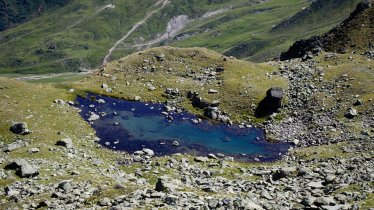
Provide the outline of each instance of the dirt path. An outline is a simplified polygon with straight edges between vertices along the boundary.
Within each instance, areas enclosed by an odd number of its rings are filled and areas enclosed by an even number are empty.
[[[193,21],[197,20],[201,20],[220,14],[230,10],[230,8],[225,8],[227,9],[222,9],[205,13],[200,18],[196,19],[188,19],[188,16],[184,15],[182,15],[172,18],[168,23],[165,33],[163,34],[159,37],[146,43],[142,44],[133,45],[132,48],[139,47],[144,47],[148,48],[156,44],[166,40],[174,38],[176,35],[186,27],[186,25]]]
[[[112,9],[116,8],[115,7],[115,5],[113,4],[110,4],[106,5],[102,7],[97,10],[91,15],[87,17],[88,16],[84,17],[83,17],[76,22],[71,25],[66,28],[69,29],[70,29],[76,26],[81,23],[89,17],[95,16],[96,15],[102,11],[109,8]]]
[[[14,79],[22,81],[32,81],[34,80],[49,79],[64,76],[71,76],[82,75],[86,75],[92,72],[93,71],[86,71],[84,72],[78,72],[80,73],[74,72],[58,73],[46,74],[34,75],[30,75],[24,76],[14,77]]]
[[[169,2],[169,0],[160,0],[155,4],[151,7],[159,7],[155,9],[150,12],[141,20],[134,25],[133,26],[124,36],[113,45],[113,47],[108,50],[108,54],[105,57],[103,61],[103,65],[107,63],[108,62],[113,51],[125,40],[139,27],[144,24],[147,20],[157,12],[165,7]]]
[[[186,15],[181,15],[171,19],[168,23],[166,30],[166,32],[157,38],[148,42],[143,44],[134,45],[131,47],[142,47],[146,46],[148,48],[155,44],[156,44],[174,37],[176,36],[178,32],[182,30],[190,21]]]

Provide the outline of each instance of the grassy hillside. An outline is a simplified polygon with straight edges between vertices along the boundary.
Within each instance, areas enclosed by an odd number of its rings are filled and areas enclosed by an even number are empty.
[[[162,93],[166,87],[178,87],[183,94],[188,90],[197,90],[208,101],[219,99],[222,107],[235,119],[246,120],[252,103],[257,103],[268,87],[275,85],[287,88],[290,84],[287,78],[281,76],[282,72],[276,65],[294,65],[290,62],[262,64],[254,64],[250,62],[227,58],[216,52],[199,48],[180,49],[168,48],[157,48],[134,54],[111,63],[100,69],[94,74],[75,84],[68,83],[57,85],[31,84],[0,77],[0,144],[5,145],[21,139],[27,145],[7,153],[0,150],[0,187],[6,190],[0,194],[0,209],[18,209],[42,207],[51,208],[107,208],[129,198],[134,201],[130,208],[146,208],[159,207],[164,200],[156,197],[145,200],[142,195],[155,189],[157,178],[167,177],[173,185],[175,192],[184,197],[188,194],[195,194],[202,198],[224,199],[240,197],[244,193],[253,193],[242,190],[244,185],[240,184],[237,191],[229,190],[221,182],[252,184],[253,188],[263,185],[264,181],[281,168],[295,168],[295,173],[279,181],[266,183],[274,190],[261,189],[280,196],[286,191],[292,195],[283,199],[288,203],[294,199],[299,206],[298,191],[288,191],[288,186],[300,186],[300,191],[310,182],[310,178],[296,175],[298,168],[306,168],[314,179],[322,183],[325,178],[322,174],[312,175],[320,171],[324,172],[331,168],[341,166],[342,172],[334,173],[338,179],[351,178],[347,183],[336,182],[322,187],[329,190],[325,195],[330,197],[341,194],[356,194],[361,196],[346,199],[361,209],[373,208],[372,180],[370,176],[373,150],[371,141],[364,142],[356,138],[351,141],[309,148],[295,148],[290,151],[292,158],[271,163],[245,163],[211,159],[204,162],[195,162],[193,156],[184,154],[162,157],[154,157],[143,162],[130,162],[135,157],[130,154],[100,148],[95,141],[95,131],[80,117],[77,109],[68,105],[53,103],[54,99],[73,100],[83,90],[130,99],[138,95],[144,100],[163,100]],[[339,115],[356,100],[355,95],[359,95],[363,102],[362,106],[356,107],[361,115],[353,120],[341,119],[348,128],[360,133],[363,127],[371,130],[368,135],[372,135],[373,129],[369,127],[371,121],[366,122],[361,119],[369,119],[373,112],[373,71],[370,67],[373,61],[357,54],[353,55],[344,54],[331,57],[324,54],[316,58],[316,62],[323,69],[324,75],[316,70],[316,85],[338,84],[328,91],[318,88],[311,93],[319,108],[304,112],[317,112],[321,109],[327,110],[338,102],[339,107]],[[19,178],[14,171],[2,169],[10,162],[17,159],[24,159],[37,168],[40,174],[35,178]],[[215,80],[202,82],[186,76],[194,70],[197,76],[204,74],[204,68],[213,68],[219,65],[226,69]],[[26,136],[12,134],[9,130],[12,121],[24,121],[33,132]],[[216,191],[209,191],[197,181],[185,184],[185,176],[189,179],[206,180],[222,188]],[[74,145],[73,149],[57,146],[56,141],[70,136]],[[113,93],[107,93],[100,87],[103,82],[113,89]],[[182,106],[193,113],[199,112],[183,101]],[[220,91],[215,96],[206,93],[210,87]],[[257,201],[260,205],[265,201],[259,190],[252,194],[262,196]],[[327,127],[319,124],[320,132],[333,132]],[[202,173],[195,173],[197,169],[213,175],[201,178]],[[147,90],[147,82],[157,87],[155,91]],[[175,209],[175,204],[163,205],[167,209]],[[173,195],[174,192],[165,192],[163,196]],[[292,184],[279,187],[280,182]],[[333,135],[344,135],[337,130]],[[38,147],[39,152],[29,152]],[[308,85],[306,84],[299,89],[304,90]],[[164,57],[162,62],[156,56]],[[68,181],[72,185],[62,185]],[[110,204],[105,204],[105,200],[110,200]],[[74,93],[68,90],[75,88]],[[305,66],[306,63],[295,64]],[[183,166],[188,161],[188,167]]]
[[[273,34],[284,33],[289,34],[290,32],[300,34],[307,33],[310,31],[317,30],[322,27],[330,27],[340,23],[353,11],[356,6],[362,0],[318,0],[314,2],[308,7],[304,9],[291,17],[283,21],[272,29]]]
[[[346,18],[343,22],[326,33],[319,36],[314,36],[309,39],[303,39],[296,42],[289,48],[289,50],[281,54],[280,59],[283,60],[288,60],[294,58],[301,58],[311,53],[314,54],[318,54],[318,49],[322,49],[328,52],[350,52],[348,51],[364,53],[373,48],[374,41],[373,37],[374,31],[374,8],[368,4],[360,3],[347,19]]]
[[[74,1],[64,7],[52,12],[48,12],[44,15],[20,26],[4,32],[0,33],[0,47],[4,53],[0,54],[0,73],[40,73],[53,72],[76,71],[85,68],[95,68],[101,65],[104,58],[108,50],[138,22],[144,18],[146,14],[160,7],[160,5],[155,5],[156,0],[137,1],[133,0],[122,1],[118,0],[109,1],[105,0],[96,0],[92,1],[85,0],[81,1]],[[156,18],[157,23],[150,29],[152,33],[156,33],[165,30],[166,24],[172,16],[181,14],[198,15],[215,8],[227,5],[227,1],[180,1],[174,0],[167,4],[168,8],[164,11],[169,13],[162,19]],[[119,53],[112,58],[121,57],[129,53]],[[105,7],[113,3],[114,7]]]
[[[332,27],[333,23],[340,21],[339,18],[326,19],[322,22],[314,22],[315,29],[302,34],[290,33],[272,33],[272,28],[310,5],[309,1],[301,0],[272,0],[263,2],[258,0],[222,0],[216,1],[206,0],[202,1],[194,0],[187,1],[181,0],[160,1],[152,0],[139,1],[131,0],[122,1],[118,0],[95,0],[91,1],[83,0],[81,1],[74,1],[59,9],[47,12],[44,15],[22,25],[0,33],[0,49],[5,53],[0,54],[0,73],[20,73],[24,74],[35,73],[74,72],[89,69],[94,69],[103,64],[104,57],[108,56],[108,51],[122,38],[127,34],[128,36],[116,45],[109,56],[109,60],[113,60],[143,49],[150,46],[169,45],[183,47],[206,47],[225,54],[255,61],[261,61],[272,57],[287,49],[295,40],[327,31]],[[180,23],[182,30],[175,31],[176,35],[145,46],[138,46],[156,40],[164,34],[170,20],[180,15],[188,15],[188,22]],[[301,24],[298,28],[305,27]],[[338,12],[343,16],[343,12]]]
[[[281,52],[287,49],[292,42],[299,39],[326,32],[349,16],[350,12],[352,12],[360,0],[319,0],[314,2],[309,7],[305,6],[305,2],[300,4],[298,8],[299,10],[296,14],[290,5],[284,5],[284,14],[276,20],[270,25],[269,23],[267,28],[263,26],[258,27],[264,30],[259,33],[240,40],[236,40],[239,44],[223,52],[227,55],[233,55],[241,58],[245,58],[254,61],[263,60],[277,56]],[[281,0],[276,2],[280,4]]]
[[[256,64],[242,60],[226,58],[220,54],[213,51],[201,48],[185,48],[161,47],[144,51],[140,54],[136,53],[108,64],[108,65],[100,69],[94,74],[89,76],[81,81],[76,83],[75,89],[103,94],[108,94],[117,97],[132,100],[138,95],[143,101],[165,101],[164,92],[166,88],[178,88],[181,92],[181,96],[186,96],[188,91],[194,91],[198,92],[200,97],[209,102],[219,99],[221,103],[220,107],[232,115],[232,120],[247,120],[253,117],[256,106],[265,96],[267,90],[274,86],[285,88],[287,87],[287,81],[283,78],[279,76],[268,77],[267,74],[275,70],[273,66],[262,64]],[[186,99],[181,102],[183,107],[196,114],[203,115],[203,110],[193,108],[190,101]],[[214,76],[210,76],[206,71],[214,70],[218,66],[224,67],[224,71]],[[100,87],[104,83],[113,89],[113,93],[107,93]],[[165,54],[164,61],[159,62],[155,56]],[[213,89],[219,92],[215,94],[209,94],[208,89]],[[150,91],[148,87],[153,86],[157,89]]]
[[[365,52],[366,51],[374,46],[374,7],[367,8],[362,3],[352,15],[340,25],[332,30],[326,35],[329,38],[326,42],[325,47],[327,51],[338,51],[342,49],[347,50],[357,50]]]
[[[33,18],[37,17],[41,15],[45,12],[65,5],[72,0],[31,0],[27,1],[23,0],[0,0],[0,32],[21,23],[25,22]]]

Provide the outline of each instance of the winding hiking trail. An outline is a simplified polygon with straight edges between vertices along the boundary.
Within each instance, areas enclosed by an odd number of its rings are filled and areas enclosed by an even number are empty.
[[[110,57],[115,49],[125,40],[139,27],[145,23],[148,19],[160,10],[164,8],[169,2],[169,0],[161,0],[157,2],[151,7],[156,7],[160,5],[162,5],[161,6],[155,9],[150,12],[141,20],[134,25],[133,26],[124,36],[113,45],[113,47],[108,50],[108,54],[105,57],[102,64],[104,65],[109,62]]]
[[[190,23],[197,20],[203,20],[223,13],[230,10],[232,8],[226,8],[224,9],[220,9],[215,11],[211,11],[204,14],[199,18],[195,19],[189,19],[188,16],[184,15],[177,16],[172,18],[168,23],[165,33],[158,37],[146,43],[142,44],[136,44],[131,47],[131,48],[142,47],[150,48],[151,46],[159,43],[166,40],[171,39],[178,35],[179,32],[181,31]]]
[[[97,10],[91,15],[89,17],[91,17],[96,15],[102,11],[109,8],[112,9],[116,8],[115,7],[115,5],[113,4],[109,4],[107,5],[106,5],[102,7]],[[81,23],[88,18],[88,17],[82,17],[82,18],[78,20],[78,21],[67,27],[67,29],[70,29],[76,26]]]
[[[69,76],[73,77],[78,75],[82,75],[82,76],[90,74],[93,71],[91,70],[87,70],[89,71],[79,72],[80,73],[76,72],[56,73],[45,74],[35,75],[26,75],[14,77],[12,78],[21,81],[31,81],[38,80],[49,79],[66,76],[67,77]]]

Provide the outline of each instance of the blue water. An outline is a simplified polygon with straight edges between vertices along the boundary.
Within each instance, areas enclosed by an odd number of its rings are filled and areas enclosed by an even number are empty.
[[[150,148],[158,155],[167,155],[175,153],[188,153],[198,155],[205,155],[209,153],[220,153],[236,157],[236,159],[246,160],[250,160],[256,157],[263,161],[278,159],[280,153],[285,153],[290,146],[286,144],[274,143],[270,143],[265,140],[263,130],[258,128],[240,128],[236,125],[227,125],[220,123],[215,123],[209,120],[204,120],[197,124],[193,123],[192,119],[197,119],[197,117],[186,112],[178,113],[172,113],[173,121],[169,122],[163,113],[164,109],[164,104],[136,102],[96,95],[88,94],[87,97],[77,97],[77,103],[80,109],[82,109],[81,116],[87,121],[92,111],[97,114],[106,113],[106,115],[97,120],[92,122],[91,125],[96,131],[97,136],[101,139],[99,143],[112,149],[132,152],[146,148]],[[180,145],[176,147],[172,145],[172,141],[178,141]],[[97,103],[97,99],[103,99],[106,103]]]

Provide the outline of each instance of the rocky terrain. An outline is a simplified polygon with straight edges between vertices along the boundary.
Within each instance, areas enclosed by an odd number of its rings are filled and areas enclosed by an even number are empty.
[[[170,157],[153,157],[153,150],[147,149],[130,154],[116,152],[100,148],[92,130],[79,116],[77,110],[69,105],[71,98],[82,90],[90,89],[94,92],[111,95],[125,93],[126,89],[139,94],[137,100],[160,100],[173,101],[180,96],[183,100],[170,105],[186,109],[195,113],[204,115],[204,109],[192,107],[192,101],[188,99],[188,88],[174,84],[171,89],[160,88],[170,84],[155,83],[140,85],[135,80],[123,81],[120,76],[124,70],[111,71],[119,64],[126,66],[128,79],[132,74],[147,76],[147,74],[137,74],[138,68],[135,64],[140,64],[142,71],[155,64],[156,72],[161,70],[157,63],[151,64],[147,61],[129,58],[112,63],[87,79],[65,89],[59,89],[4,80],[1,87],[2,97],[2,115],[8,116],[2,125],[1,184],[3,188],[0,205],[5,209],[66,208],[102,208],[121,209],[146,208],[187,209],[314,209],[362,209],[373,207],[373,100],[373,75],[371,61],[366,56],[325,53],[306,62],[299,60],[283,62],[269,62],[270,71],[262,75],[268,80],[284,78],[289,82],[288,88],[283,88],[285,101],[277,112],[254,123],[265,128],[268,137],[275,140],[292,142],[294,146],[281,160],[273,163],[249,163],[235,162],[232,158],[211,154],[206,157],[194,157],[184,154],[176,154]],[[196,72],[197,83],[206,90],[198,96],[212,103],[208,97],[215,94],[222,94],[223,89],[218,86],[214,87],[218,92],[212,92],[210,75],[218,70],[221,79],[215,78],[213,84],[222,83],[229,87],[230,81],[225,76],[234,64],[241,61],[232,60],[230,64],[202,74]],[[171,56],[184,56],[187,50],[167,49],[162,56],[158,48],[140,54],[163,64],[171,73],[167,77],[187,80],[189,76],[175,72],[166,67]],[[245,118],[239,117],[243,109],[226,111],[235,123],[248,123],[248,117],[254,120],[254,106]],[[226,89],[223,95],[213,96],[221,100],[220,107],[226,107],[225,95],[230,95],[232,89]],[[190,48],[189,52],[200,52],[195,58],[214,55]],[[28,123],[11,124],[9,120],[20,120]],[[29,100],[24,100],[26,88],[32,90],[28,95]],[[66,128],[65,120],[76,123]],[[124,98],[136,99],[131,95],[122,94]],[[265,98],[266,87],[258,100]],[[187,57],[175,57],[178,62]],[[15,104],[15,109],[10,109],[8,104]],[[182,65],[193,64],[186,60]],[[25,109],[20,107],[30,107],[30,101],[33,108]],[[149,73],[154,78],[158,73]],[[38,96],[41,87],[44,93]],[[153,81],[149,77],[144,81]]]

